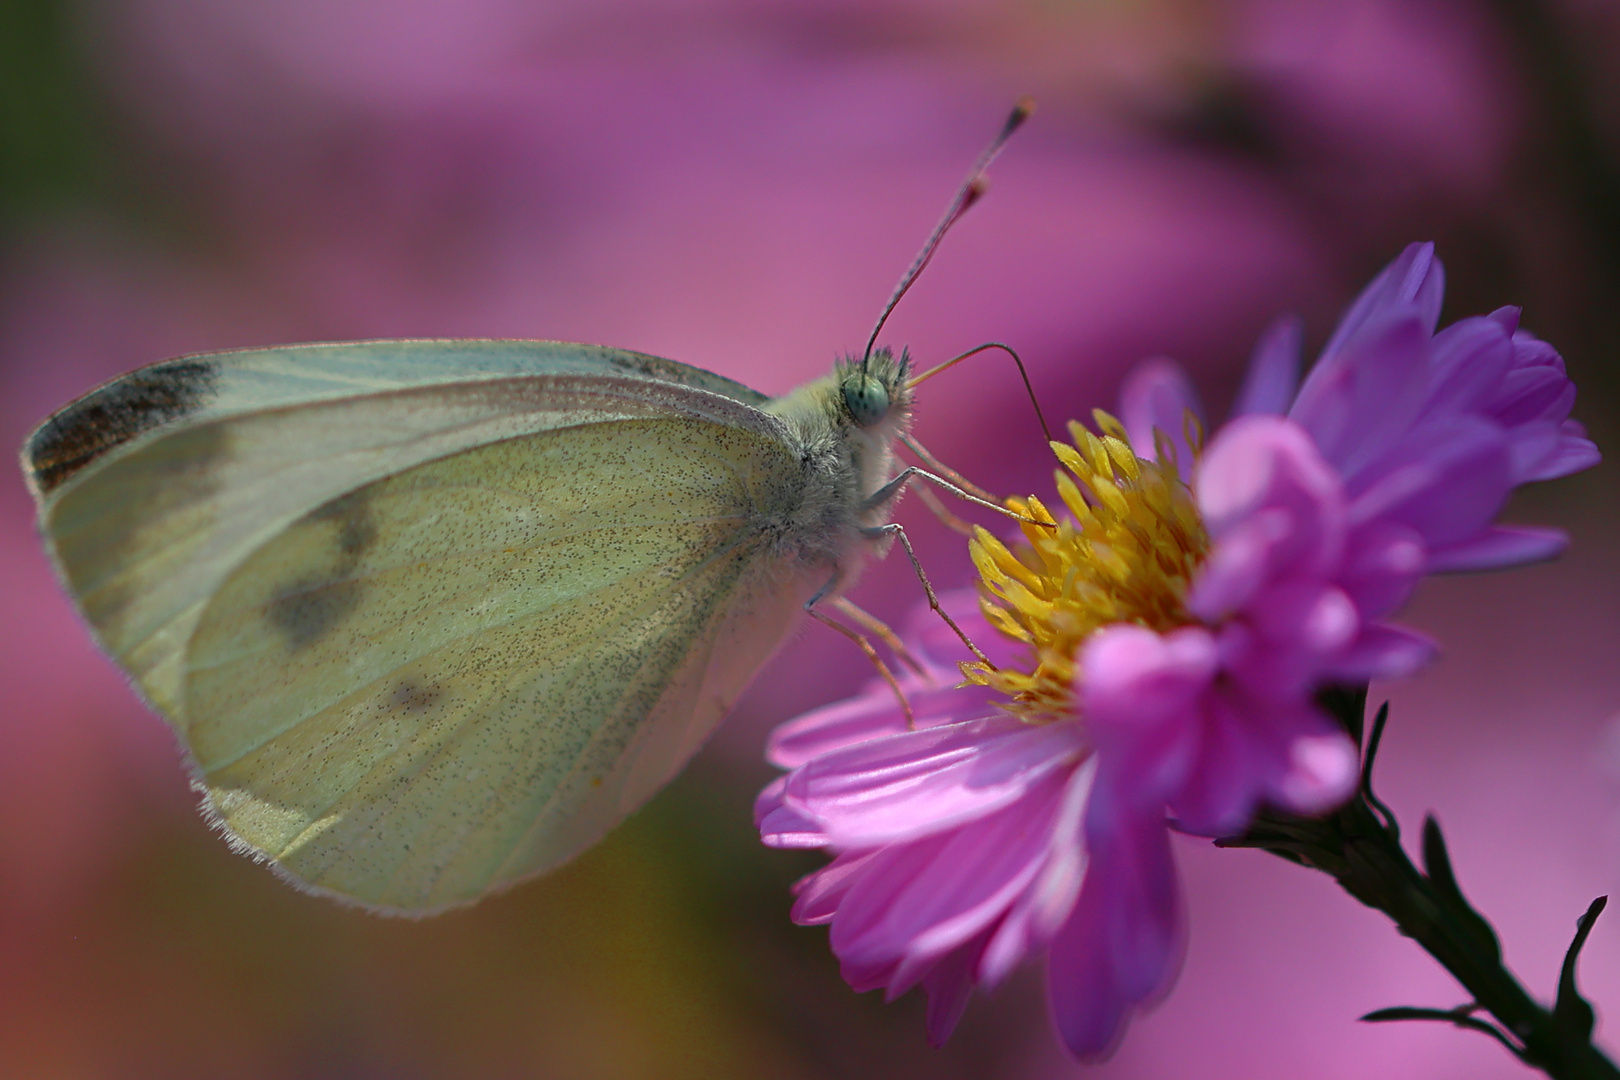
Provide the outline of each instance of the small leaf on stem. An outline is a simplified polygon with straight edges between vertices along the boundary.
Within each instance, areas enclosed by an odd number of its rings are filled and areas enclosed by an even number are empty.
[[[1470,1015],[1480,1007],[1473,1002],[1450,1010],[1444,1010],[1416,1007],[1393,1007],[1377,1010],[1359,1018],[1364,1022],[1382,1022],[1412,1020],[1427,1020],[1448,1023],[1458,1027],[1482,1032],[1499,1041],[1517,1056],[1524,1058],[1524,1051],[1506,1033],[1494,1025]]]
[[[1385,701],[1376,715],[1367,741],[1362,769],[1360,790],[1363,798],[1379,817],[1382,825],[1398,843],[1400,832],[1398,822],[1393,812],[1375,794],[1372,787],[1372,773],[1389,713],[1389,703]]]
[[[1589,1041],[1595,1018],[1593,1008],[1580,994],[1576,985],[1576,965],[1580,953],[1598,916],[1606,908],[1607,896],[1599,896],[1578,920],[1576,934],[1564,958],[1557,996],[1553,1011],[1554,1020],[1564,1038],[1578,1042]]]
[[[1430,814],[1424,822],[1422,849],[1424,869],[1445,909],[1445,914],[1455,928],[1470,939],[1476,947],[1486,955],[1491,963],[1499,963],[1501,958],[1500,944],[1491,925],[1473,909],[1461,892],[1455,879],[1444,839],[1436,819]]]

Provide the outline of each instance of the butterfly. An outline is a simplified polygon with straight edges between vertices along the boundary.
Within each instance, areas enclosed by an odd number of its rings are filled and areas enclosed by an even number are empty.
[[[982,170],[1030,110],[1021,102],[890,299],[862,357],[841,360],[831,374],[775,400],[724,377],[661,358],[589,344],[509,340],[397,340],[296,346],[196,355],[157,363],[113,380],[53,414],[27,439],[22,460],[57,571],[97,638],[179,736],[208,820],[237,848],[302,888],[387,913],[422,914],[467,903],[560,864],[595,841],[676,775],[806,611],[839,598],[867,558],[892,538],[891,506],[917,468],[894,475],[894,443],[906,437],[915,383],[906,354],[873,348],[882,325],[948,227],[983,192]]]

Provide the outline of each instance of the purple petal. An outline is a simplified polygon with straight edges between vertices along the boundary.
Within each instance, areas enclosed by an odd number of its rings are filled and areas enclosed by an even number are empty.
[[[919,730],[857,744],[816,759],[788,776],[783,803],[820,824],[834,847],[861,848],[906,841],[949,829],[1021,800],[1029,789],[1052,773],[1072,766],[1086,749],[1077,722],[1031,726],[1015,718],[1002,716]]]
[[[1117,1045],[1131,1012],[1158,999],[1172,984],[1180,965],[1184,940],[1181,903],[1163,820],[1145,819],[1104,836],[1089,839],[1094,859],[1075,911],[1053,939],[1048,962],[1048,992],[1054,1023],[1071,1052],[1084,1061],[1106,1058]]]
[[[1382,455],[1419,416],[1429,392],[1429,373],[1424,357],[1430,338],[1429,329],[1413,314],[1374,321],[1340,352],[1319,362],[1308,375],[1288,416],[1308,431],[1323,457],[1336,468],[1348,486],[1359,471]]]
[[[1466,541],[1430,552],[1426,569],[1431,573],[1464,572],[1499,569],[1549,560],[1561,554],[1568,544],[1568,536],[1558,529],[1518,526],[1495,526]]]
[[[1541,475],[1563,448],[1563,435],[1558,424],[1550,420],[1541,420],[1518,425],[1507,432],[1510,460],[1510,479],[1514,486],[1545,477]]]
[[[974,971],[990,932],[984,931],[977,938],[954,950],[936,964],[921,982],[928,999],[926,1015],[926,1030],[929,1043],[937,1049],[945,1043],[964,1013],[974,985]]]
[[[1359,524],[1381,519],[1404,523],[1421,535],[1429,551],[1470,538],[1486,526],[1505,503],[1511,487],[1511,458],[1506,434],[1495,424],[1476,416],[1436,418],[1411,434],[1401,445],[1399,456],[1383,464],[1385,471],[1366,489],[1358,493],[1351,507],[1351,519]]]
[[[1438,653],[1438,645],[1428,636],[1389,623],[1366,626],[1352,646],[1323,666],[1321,675],[1324,680],[1352,683],[1365,682],[1374,679],[1391,679],[1409,676],[1429,664]]]
[[[1375,520],[1353,530],[1346,552],[1344,564],[1337,581],[1354,602],[1363,621],[1377,620],[1395,610],[1407,600],[1425,571],[1427,553],[1421,537],[1415,530],[1392,521]]]
[[[1513,335],[1518,331],[1522,312],[1521,307],[1510,305],[1506,305],[1491,312],[1485,317],[1497,322],[1509,335]]]
[[[1432,335],[1438,323],[1444,292],[1444,272],[1440,261],[1434,257],[1433,243],[1413,243],[1379,273],[1361,292],[1342,318],[1324,349],[1318,366],[1339,352],[1368,322],[1388,314],[1398,314],[1409,311],[1417,315],[1427,335]]]
[[[1166,440],[1175,458],[1175,463],[1181,476],[1190,476],[1195,458],[1187,440],[1186,412],[1202,420],[1203,413],[1194,388],[1181,367],[1169,359],[1159,357],[1142,361],[1126,376],[1121,395],[1121,417],[1134,453],[1145,460],[1157,460],[1157,432]]]
[[[1567,417],[1576,397],[1575,387],[1559,367],[1548,365],[1525,365],[1504,373],[1485,411],[1507,427],[1543,419],[1559,421]],[[1522,359],[1521,354],[1515,353],[1515,360]]]
[[[1283,416],[1293,403],[1299,384],[1303,323],[1298,316],[1289,315],[1277,319],[1263,332],[1252,354],[1242,386],[1239,391],[1232,412],[1233,417],[1255,414]]]
[[[1487,411],[1497,395],[1514,359],[1514,349],[1509,333],[1499,321],[1484,316],[1462,320],[1448,327],[1433,338],[1430,346],[1431,392],[1424,408],[1428,412]]]
[[[1574,421],[1565,421],[1561,429],[1561,438],[1557,450],[1537,467],[1527,480],[1549,480],[1571,475],[1600,464],[1601,454],[1596,445],[1582,434],[1572,434],[1569,429],[1571,425],[1579,427]]]

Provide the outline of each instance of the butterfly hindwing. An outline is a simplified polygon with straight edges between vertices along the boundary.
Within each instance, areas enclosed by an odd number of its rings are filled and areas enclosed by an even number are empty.
[[[596,838],[672,775],[701,741],[781,635],[813,583],[787,580],[753,521],[770,512],[771,482],[792,466],[782,446],[749,432],[687,419],[590,425],[508,440],[418,467],[330,502],[261,547],[223,583],[198,624],[187,653],[186,735],[216,812],[234,836],[309,885],[390,909],[421,910],[466,900],[550,866]],[[738,635],[737,618],[773,623],[773,632]],[[727,674],[715,679],[712,653],[724,637]]]

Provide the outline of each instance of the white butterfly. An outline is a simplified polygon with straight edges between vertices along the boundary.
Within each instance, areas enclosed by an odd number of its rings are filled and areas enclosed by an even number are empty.
[[[908,359],[874,350],[778,400],[687,365],[622,350],[548,341],[424,340],[314,345],[191,356],[146,367],[104,385],[45,420],[22,451],[46,540],[63,579],[99,639],[184,743],[206,814],[236,848],[264,861],[300,887],[389,912],[418,914],[469,901],[556,865],[594,842],[682,768],[807,607],[836,595],[895,528],[884,523],[912,469],[891,478],[894,446],[912,414]],[[980,171],[1028,111],[1021,104],[890,301],[886,317],[950,223],[977,197]]]

